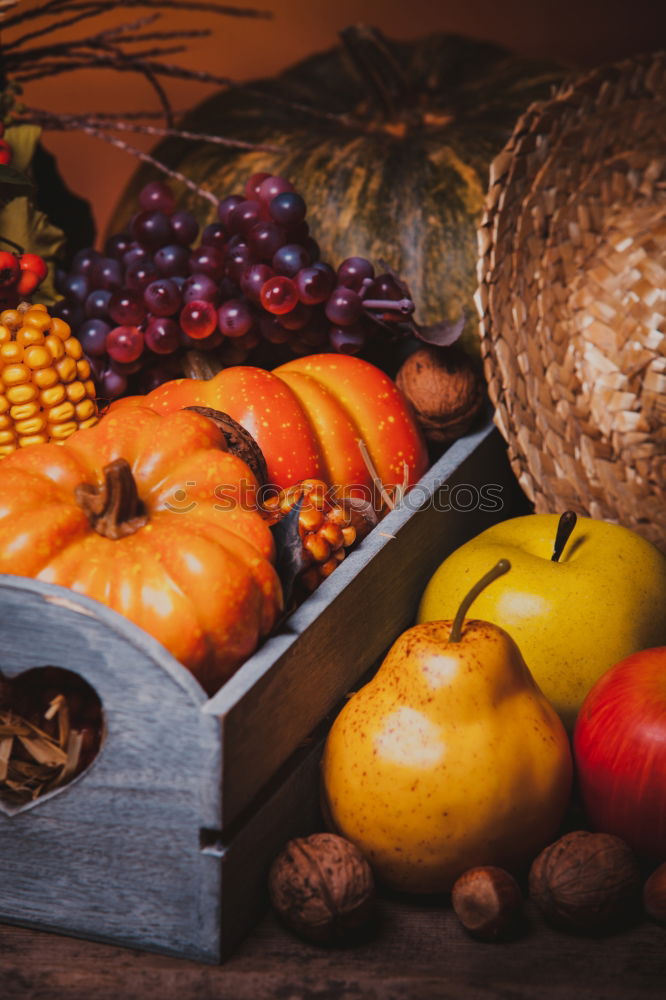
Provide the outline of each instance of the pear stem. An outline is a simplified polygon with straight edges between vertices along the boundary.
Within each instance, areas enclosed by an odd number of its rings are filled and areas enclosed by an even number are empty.
[[[459,607],[453,623],[449,637],[448,642],[459,642],[462,635],[462,628],[465,617],[470,606],[480,593],[491,583],[505,573],[511,568],[511,563],[506,559],[500,559],[498,563],[481,578],[471,589],[462,601]]]
[[[551,561],[558,562],[577,522],[577,516],[575,512],[571,510],[566,510],[560,517],[557,530],[553,553],[551,557]]]

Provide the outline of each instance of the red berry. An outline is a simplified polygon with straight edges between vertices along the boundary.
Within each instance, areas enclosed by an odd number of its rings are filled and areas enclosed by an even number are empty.
[[[180,314],[180,325],[183,331],[190,337],[196,340],[204,339],[211,335],[216,330],[218,321],[217,312],[213,304],[202,300],[194,300],[185,305]]]
[[[0,251],[0,288],[10,288],[15,286],[20,275],[20,268],[18,259],[15,254],[7,251]]]
[[[0,137],[0,165],[8,165],[12,162],[13,154],[12,148],[6,140]]]
[[[39,256],[33,253],[26,252],[22,254],[19,263],[21,270],[31,271],[36,274],[40,282],[44,280],[48,273],[48,266],[44,260]]]
[[[291,311],[298,301],[298,296],[294,282],[286,277],[278,275],[265,282],[261,290],[261,304],[266,311],[276,315],[282,315]]]
[[[16,289],[20,297],[25,297],[31,295],[40,284],[40,280],[37,274],[31,270],[23,270],[16,285]]]

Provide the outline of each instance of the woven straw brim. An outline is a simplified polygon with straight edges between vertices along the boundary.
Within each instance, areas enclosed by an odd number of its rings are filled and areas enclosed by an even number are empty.
[[[567,508],[628,526],[666,550],[666,53],[657,53],[591,72],[562,89],[551,100],[531,106],[518,123],[508,144],[492,165],[487,206],[479,233],[478,293],[484,367],[498,427],[506,439],[514,472],[538,511],[559,512]]]

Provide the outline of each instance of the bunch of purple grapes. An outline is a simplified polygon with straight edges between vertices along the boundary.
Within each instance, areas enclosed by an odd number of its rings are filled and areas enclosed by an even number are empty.
[[[161,180],[146,184],[139,196],[139,209],[124,232],[109,238],[102,253],[90,248],[77,252],[70,271],[56,276],[62,298],[54,312],[70,324],[90,361],[101,395],[112,399],[125,394],[132,386],[142,392],[182,374],[182,355],[189,349],[219,351],[224,364],[243,363],[259,345],[283,345],[294,355],[325,350],[359,354],[373,330],[409,317],[414,307],[402,283],[390,273],[376,275],[372,264],[363,257],[347,257],[336,270],[320,259],[320,251],[308,228],[305,202],[287,179],[261,172],[248,178],[243,195],[234,194],[218,202],[216,221],[203,228],[198,245],[199,226],[192,212],[178,208],[172,190]]]

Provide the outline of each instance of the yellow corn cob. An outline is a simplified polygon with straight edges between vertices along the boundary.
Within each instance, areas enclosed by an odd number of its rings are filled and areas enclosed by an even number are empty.
[[[6,309],[0,313],[0,459],[20,447],[52,441],[61,443],[77,429],[93,426],[99,418],[89,363],[83,358],[80,342],[71,334],[70,326],[60,318],[50,316],[45,306],[22,303],[17,309]]]

